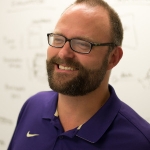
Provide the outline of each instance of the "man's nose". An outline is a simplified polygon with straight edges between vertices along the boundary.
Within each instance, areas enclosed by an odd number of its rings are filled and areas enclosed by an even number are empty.
[[[71,49],[69,41],[67,41],[62,48],[60,48],[58,55],[60,58],[73,58],[75,56],[75,52]]]

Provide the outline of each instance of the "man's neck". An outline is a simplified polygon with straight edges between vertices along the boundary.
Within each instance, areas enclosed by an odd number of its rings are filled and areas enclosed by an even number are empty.
[[[57,108],[59,115],[60,120],[64,129],[64,131],[67,131],[79,126],[87,121],[103,106],[108,99],[110,95],[108,88],[109,87],[107,87],[100,90],[101,89],[98,89],[86,95],[82,96],[69,96],[61,94],[59,94],[58,100],[58,104]]]

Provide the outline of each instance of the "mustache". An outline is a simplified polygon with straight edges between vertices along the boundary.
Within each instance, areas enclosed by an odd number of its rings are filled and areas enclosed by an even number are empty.
[[[52,65],[56,64],[59,65],[64,64],[70,67],[76,68],[80,69],[78,68],[83,68],[83,67],[80,63],[73,60],[69,58],[63,59],[62,59],[58,57],[55,56],[53,57],[49,60],[45,60],[47,61],[47,64]]]

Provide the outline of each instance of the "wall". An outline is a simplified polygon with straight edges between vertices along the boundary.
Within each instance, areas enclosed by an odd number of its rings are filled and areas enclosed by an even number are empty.
[[[73,2],[73,0],[68,0],[64,1],[56,0],[55,1],[49,0],[7,0],[3,1],[0,1],[0,21],[1,19],[0,28],[0,66],[1,70],[0,75],[0,150],[6,150],[15,127],[18,114],[23,104],[27,98],[39,91],[44,90],[49,90],[46,74],[45,63],[47,47],[48,47],[46,34],[52,31],[57,20],[61,13],[67,6]],[[114,86],[120,98],[132,107],[143,117],[150,122],[150,111],[149,107],[150,101],[150,49],[149,51],[150,43],[149,39],[150,35],[150,23],[149,19],[150,9],[150,0],[107,0],[118,12],[122,20],[125,32],[123,45],[124,55],[120,63],[113,71],[109,82]]]

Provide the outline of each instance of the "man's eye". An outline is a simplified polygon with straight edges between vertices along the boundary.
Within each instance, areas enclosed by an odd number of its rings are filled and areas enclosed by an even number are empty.
[[[62,39],[58,38],[54,38],[53,41],[55,43],[63,43],[65,41]]]
[[[77,46],[83,49],[88,49],[90,47],[89,43],[85,42],[81,42],[79,41],[75,44],[79,45]]]

